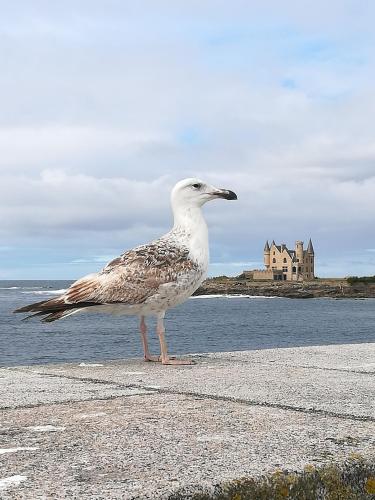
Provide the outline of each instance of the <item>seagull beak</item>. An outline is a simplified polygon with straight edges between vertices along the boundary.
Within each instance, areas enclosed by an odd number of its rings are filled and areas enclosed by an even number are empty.
[[[210,194],[215,197],[222,198],[229,200],[237,200],[237,196],[233,191],[224,189],[216,189],[211,193]]]

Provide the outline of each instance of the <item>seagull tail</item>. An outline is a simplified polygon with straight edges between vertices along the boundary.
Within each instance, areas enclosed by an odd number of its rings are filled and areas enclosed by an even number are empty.
[[[67,303],[63,300],[63,296],[51,299],[35,303],[16,309],[13,313],[25,313],[29,312],[34,313],[23,319],[26,320],[36,317],[42,317],[41,322],[52,322],[66,317],[76,313],[87,307],[98,305],[90,302],[78,303],[72,303],[74,304]]]
[[[49,314],[45,312],[39,312],[28,316],[22,319],[22,321],[26,321],[30,319],[35,317],[42,316],[41,321],[46,323],[53,322],[57,320],[62,319],[66,317],[74,314],[84,309],[84,308],[80,307],[72,310],[67,310],[51,313]]]
[[[14,313],[35,312],[42,312],[47,311],[56,310],[56,308],[61,309],[63,302],[60,297],[56,298],[45,300],[27,305],[17,309],[13,311]]]

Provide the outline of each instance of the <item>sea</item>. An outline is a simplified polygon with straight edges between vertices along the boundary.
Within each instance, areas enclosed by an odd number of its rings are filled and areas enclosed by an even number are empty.
[[[234,296],[217,295],[192,297],[183,304],[166,312],[166,336],[170,354],[179,354],[294,347],[337,344],[375,342],[375,299],[294,299],[270,297]],[[137,317],[127,316],[113,316],[95,313],[81,313],[53,323],[42,323],[36,318],[22,322],[23,315],[11,313],[16,308],[59,295],[70,285],[71,281],[29,281],[0,281],[0,366],[8,366],[68,362],[99,362],[104,360],[142,357],[142,351]],[[148,318],[150,348],[155,354],[160,352],[153,318]]]

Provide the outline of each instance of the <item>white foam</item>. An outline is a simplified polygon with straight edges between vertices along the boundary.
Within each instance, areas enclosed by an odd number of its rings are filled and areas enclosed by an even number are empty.
[[[19,286],[14,286],[10,287],[0,287],[0,290],[13,290],[18,289],[33,290],[42,288],[44,287],[38,286],[23,286],[25,287]]]
[[[51,425],[46,425],[42,426],[33,426],[27,427],[25,428],[33,432],[51,432],[64,431],[65,429],[65,427],[59,427]]]
[[[4,490],[11,486],[18,486],[21,482],[26,480],[28,476],[18,475],[13,475],[15,476],[11,476],[1,479],[0,480],[0,490]]]
[[[66,289],[61,289],[59,290],[49,290],[31,291],[26,291],[20,293],[26,294],[43,295],[60,295],[66,292]]]
[[[191,296],[190,299],[210,299],[219,298],[234,299],[239,298],[258,299],[269,299],[280,298],[282,297],[272,296],[267,296],[261,295],[257,296],[244,294],[209,294],[207,295],[201,295]]]
[[[228,295],[220,294],[211,294],[207,295],[198,295],[189,297],[189,299],[203,299],[220,298],[226,298],[227,296]]]
[[[17,447],[15,448],[0,448],[0,455],[8,453],[14,453],[20,451],[35,451],[39,449],[38,447]]]
[[[79,364],[79,366],[84,367],[102,367],[104,366],[103,364],[91,363],[93,364],[87,363],[82,362],[82,363]]]

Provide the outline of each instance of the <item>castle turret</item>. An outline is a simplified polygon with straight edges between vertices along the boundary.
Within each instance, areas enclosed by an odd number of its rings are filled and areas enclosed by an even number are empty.
[[[314,269],[315,265],[314,260],[315,262],[315,257],[314,250],[311,238],[310,237],[309,241],[306,258],[307,270],[308,278],[310,279],[314,279],[315,272]]]
[[[303,241],[296,241],[295,246],[296,258],[297,258],[299,263],[303,263],[303,256],[304,258],[303,249]]]
[[[314,255],[314,250],[311,238],[309,240],[307,251],[308,254]]]
[[[270,265],[270,249],[269,244],[267,239],[264,249],[264,262],[266,269],[269,269]]]

